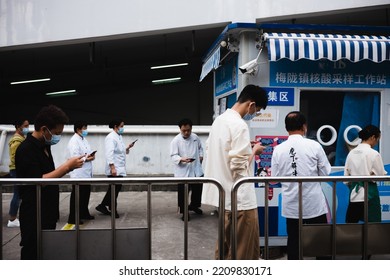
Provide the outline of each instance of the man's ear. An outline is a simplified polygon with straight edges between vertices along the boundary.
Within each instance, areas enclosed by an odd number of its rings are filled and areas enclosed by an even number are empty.
[[[42,126],[39,130],[40,133],[45,133],[47,129],[48,130],[49,130],[47,126]]]

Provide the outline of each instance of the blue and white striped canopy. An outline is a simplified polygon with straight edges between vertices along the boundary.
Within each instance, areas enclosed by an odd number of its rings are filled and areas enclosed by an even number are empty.
[[[327,34],[312,34],[290,33],[263,33],[263,40],[268,41],[268,53],[270,61],[276,61],[285,58],[295,61],[301,59],[317,60],[325,58],[332,61],[336,61],[341,59],[345,59],[356,62],[367,59],[377,63],[390,60],[390,37],[382,36],[341,35]]]

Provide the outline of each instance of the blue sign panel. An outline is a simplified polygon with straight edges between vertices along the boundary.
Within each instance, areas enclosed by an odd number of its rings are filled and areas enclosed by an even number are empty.
[[[218,96],[229,91],[236,89],[237,85],[237,56],[233,56],[229,61],[227,61],[215,71],[215,96]]]
[[[292,88],[284,88],[268,87],[263,88],[265,89],[268,95],[268,106],[293,106],[294,104],[294,89]]]
[[[270,86],[302,87],[315,87],[338,88],[390,88],[390,62],[386,61],[381,63],[375,63],[367,60],[361,61],[357,63],[353,63],[347,60],[341,60],[334,62],[327,60],[312,61],[303,59],[298,61],[291,61],[286,58],[276,62],[270,62]]]

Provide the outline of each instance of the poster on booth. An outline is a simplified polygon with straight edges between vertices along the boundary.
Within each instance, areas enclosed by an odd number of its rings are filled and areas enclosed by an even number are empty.
[[[288,136],[256,136],[255,139],[257,142],[261,143],[262,146],[266,146],[265,150],[259,155],[255,155],[255,175],[261,177],[271,176],[271,164],[272,154],[275,147],[281,143],[287,140]],[[280,183],[274,183],[270,182],[270,191],[268,197],[271,201],[273,197],[273,187],[280,187]],[[256,183],[255,186],[256,188],[264,186],[264,183]]]
[[[265,109],[267,110],[262,110],[260,115],[252,119],[249,123],[250,127],[253,128],[276,128],[278,124],[279,116],[279,110],[275,109]]]
[[[285,235],[285,232],[279,224],[281,223],[279,207],[281,188],[280,183],[276,182],[270,182],[268,193],[266,195],[265,192],[264,183],[256,183],[255,186],[257,200],[258,204],[259,218],[260,236],[264,236],[264,231],[265,227],[264,222],[264,211],[265,199],[268,199],[269,213],[269,226],[268,230],[270,236]],[[255,164],[254,171],[256,176],[264,177],[271,176],[271,161],[274,148],[278,145],[287,140],[288,136],[274,136],[270,135],[268,136],[258,135],[254,139],[266,147],[262,154],[255,156]]]

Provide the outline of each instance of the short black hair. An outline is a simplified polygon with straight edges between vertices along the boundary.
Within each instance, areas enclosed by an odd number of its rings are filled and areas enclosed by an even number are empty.
[[[193,125],[193,124],[191,120],[191,119],[188,118],[185,118],[181,119],[178,123],[179,128],[180,128],[185,125],[189,125],[191,128]]]
[[[16,129],[17,129],[22,126],[25,121],[28,121],[28,119],[24,116],[19,115],[14,121],[13,124]]]
[[[87,127],[88,124],[84,121],[76,121],[74,124],[74,132],[77,133],[77,129],[81,129],[85,126]]]
[[[305,117],[301,112],[297,111],[293,111],[289,113],[288,113],[285,118],[285,127],[287,131],[292,131],[301,130],[306,123],[306,119]]]
[[[54,105],[49,105],[42,108],[37,115],[34,122],[34,128],[37,132],[41,127],[46,126],[49,130],[54,128],[58,125],[63,125],[68,124],[69,120],[68,116],[65,113],[62,109]]]
[[[116,119],[111,120],[109,124],[109,128],[113,128],[112,129],[116,126],[120,126],[121,123],[124,122],[123,119],[118,118]]]
[[[359,131],[358,135],[363,141],[368,139],[372,136],[376,136],[374,137],[377,138],[380,136],[381,132],[379,128],[377,126],[373,125],[370,124],[365,127],[360,131]]]
[[[239,96],[237,101],[240,103],[244,103],[247,101],[255,102],[256,106],[256,107],[260,107],[264,109],[266,109],[266,108],[268,104],[268,95],[266,91],[262,88],[259,86],[253,85],[251,84],[244,87]]]

